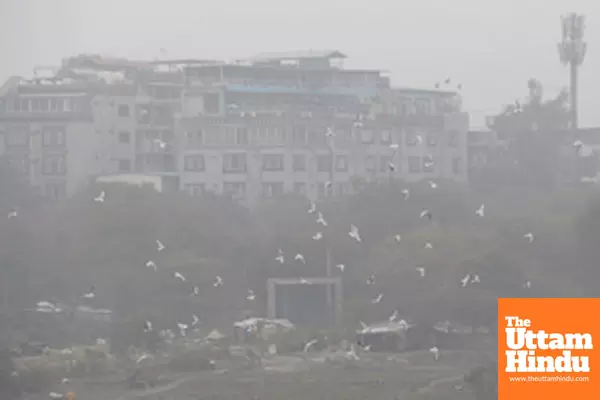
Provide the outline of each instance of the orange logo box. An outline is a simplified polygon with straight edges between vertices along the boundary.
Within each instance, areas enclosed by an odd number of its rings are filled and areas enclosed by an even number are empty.
[[[600,308],[600,298],[504,298],[498,300],[498,400],[530,400],[534,399],[555,400],[573,399],[582,400],[600,400],[600,317],[597,312]]]

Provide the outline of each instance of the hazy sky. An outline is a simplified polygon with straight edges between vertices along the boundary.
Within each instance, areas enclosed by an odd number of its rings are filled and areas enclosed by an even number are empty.
[[[568,83],[568,70],[559,63],[556,46],[561,34],[560,15],[572,11],[588,15],[586,35],[589,51],[581,71],[580,100],[580,126],[600,125],[600,74],[592,72],[600,70],[600,0],[369,0],[304,0],[294,2],[287,0],[0,0],[0,79],[12,74],[30,75],[34,65],[58,64],[62,57],[84,52],[153,59],[160,56],[159,48],[165,48],[171,57],[235,59],[248,57],[260,52],[331,48],[338,49],[349,56],[346,66],[383,69],[391,72],[394,85],[429,88],[447,76],[462,83],[465,107],[473,113],[475,123],[481,120],[482,115],[497,112],[503,104],[525,96],[527,78],[536,77],[544,84],[546,94],[552,95]]]

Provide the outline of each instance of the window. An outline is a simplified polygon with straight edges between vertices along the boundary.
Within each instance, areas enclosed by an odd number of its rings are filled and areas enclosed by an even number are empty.
[[[284,170],[284,156],[279,154],[263,154],[263,171],[280,171]]]
[[[284,186],[283,182],[266,182],[268,183],[263,183],[262,188],[263,186],[263,195],[266,197],[273,197],[280,196],[284,194]]]
[[[455,130],[453,130],[448,132],[448,144],[450,147],[457,148],[459,145],[459,132]]]
[[[427,136],[427,146],[430,147],[436,147],[438,142],[438,138],[436,133],[428,133]]]
[[[122,159],[118,160],[118,171],[121,172],[130,172],[131,170],[131,161],[127,159]]]
[[[294,185],[294,193],[298,195],[306,196],[307,190],[306,191],[307,186],[306,183],[302,182],[295,182]]]
[[[330,172],[330,156],[328,155],[318,155],[317,158],[317,171],[320,172]]]
[[[43,174],[48,175],[64,175],[66,172],[66,161],[64,156],[44,156],[42,160],[42,168]]]
[[[203,141],[203,132],[204,131],[201,130],[197,131],[190,131],[186,132],[186,137],[188,146],[192,148],[196,148],[202,145]]]
[[[391,143],[391,131],[386,129],[380,131],[380,142],[383,144],[387,144]]]
[[[364,129],[360,131],[361,142],[364,144],[374,143],[373,142],[373,133],[372,131],[367,129]]]
[[[409,172],[414,173],[420,173],[421,171],[421,160],[419,156],[409,156],[408,159],[408,166]]]
[[[201,183],[193,183],[191,184],[185,184],[184,186],[185,190],[189,195],[194,196],[200,196],[204,194],[205,188],[205,184]]]
[[[296,154],[294,155],[293,156],[293,163],[292,167],[293,171],[298,172],[302,172],[306,171],[306,155]]]
[[[45,185],[45,195],[49,198],[53,200],[57,200],[64,199],[66,196],[66,183],[50,183]]]
[[[302,126],[295,126],[293,132],[293,144],[296,146],[306,146],[307,144],[307,134],[306,127]]]
[[[130,133],[125,131],[123,131],[119,133],[119,143],[124,144],[129,144],[130,142]]]
[[[339,172],[347,172],[348,170],[348,163],[347,156],[343,155],[339,155],[337,156],[336,157],[336,171]]]
[[[452,160],[452,170],[453,174],[457,174],[457,175],[462,173],[462,157],[454,157]]]
[[[205,169],[205,162],[204,155],[191,155],[189,156],[185,156],[184,159],[184,167],[185,171],[204,171]]]
[[[218,114],[220,111],[220,97],[218,93],[205,93],[204,96],[204,109],[205,113],[210,114]]]
[[[435,161],[434,163],[434,158],[431,156],[426,156],[422,157],[422,172],[425,172],[429,173],[434,171]]]
[[[122,118],[124,118],[129,117],[130,113],[130,111],[129,106],[125,104],[122,104],[118,106],[118,116]]]
[[[246,172],[247,159],[245,153],[232,153],[228,154],[223,154],[223,172],[228,173],[242,173]]]
[[[380,159],[380,167],[379,165],[380,172],[390,172],[389,167],[390,162],[391,164],[391,157],[389,156],[381,156]]]
[[[246,197],[246,184],[243,182],[225,182],[223,188],[224,194],[230,195],[236,199],[242,199]]]
[[[10,156],[10,158],[8,158],[8,162],[11,167],[15,170],[24,173],[28,173],[30,165],[29,158],[28,156]]]
[[[376,170],[376,158],[373,156],[367,156],[365,160],[365,168],[367,172],[375,172]]]
[[[244,127],[238,127],[237,130],[237,139],[236,141],[237,145],[248,145],[249,142],[248,137],[248,132],[246,128]]]

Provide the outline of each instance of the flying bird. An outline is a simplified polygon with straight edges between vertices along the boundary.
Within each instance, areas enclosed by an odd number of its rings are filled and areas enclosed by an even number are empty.
[[[306,264],[306,262],[304,256],[301,254],[299,253],[293,258],[297,261],[299,261],[305,264]]]
[[[404,200],[408,200],[409,196],[410,196],[410,192],[409,189],[403,189],[402,192],[401,192],[404,197]]]
[[[144,323],[144,332],[151,332],[153,330],[152,323],[151,321],[147,320]]]
[[[525,233],[524,238],[526,238],[530,244],[531,243],[532,243],[534,239],[534,235],[530,232],[526,234]]]
[[[476,215],[482,217],[484,217],[484,204],[481,204],[479,208],[476,211]]]
[[[420,218],[424,218],[427,217],[430,221],[432,218],[432,213],[427,209],[423,209],[420,214]]]
[[[184,337],[186,336],[186,332],[188,328],[188,326],[187,324],[179,323],[177,325],[180,331],[181,336]]]
[[[239,109],[239,105],[235,103],[229,103],[231,104],[227,104],[229,105],[227,106],[229,110],[234,110]]]
[[[395,164],[390,161],[389,163],[388,161],[388,168],[389,172],[393,172],[397,169],[396,168]]]
[[[18,216],[18,214],[17,210],[13,210],[9,212],[7,217],[9,218],[7,219],[10,219]]]
[[[318,215],[316,222],[319,224],[323,225],[325,227],[329,226],[328,225],[321,212],[319,212]]]
[[[311,348],[312,347],[318,342],[318,338],[317,340],[316,338],[306,343],[303,349],[304,354],[305,353],[308,352]]]
[[[417,267],[416,269],[417,273],[418,271],[421,277],[425,277],[425,268],[423,267]]]
[[[470,283],[473,284],[480,283],[480,279],[478,274],[473,274],[472,278]]]
[[[398,310],[394,310],[393,314],[388,318],[389,322],[393,322],[397,319],[398,315]]]
[[[301,278],[300,281],[301,284],[309,284],[309,281],[304,278]]]
[[[194,285],[192,289],[192,293],[190,293],[194,296],[199,296],[199,286],[195,285]]]
[[[427,168],[433,167],[435,163],[431,156],[428,156],[426,161],[424,161],[424,166]]]
[[[529,281],[526,281],[524,285],[523,284],[524,288],[531,288],[531,281],[527,280]]]
[[[255,292],[254,294],[253,290],[249,289],[247,294],[246,298],[248,301],[252,301],[255,300]]]
[[[186,279],[182,274],[178,272],[174,272],[173,275],[174,278],[179,279],[183,282],[187,281],[186,280]]]
[[[584,144],[581,140],[577,140],[573,142],[572,145],[576,150],[577,153],[579,153],[583,147],[584,145]]]
[[[282,249],[278,249],[278,254],[276,258],[274,259],[277,261],[281,264],[283,264],[285,260],[284,257],[284,255]]]
[[[54,392],[50,392],[49,394],[49,398],[54,399],[63,399],[65,398],[63,394],[61,394]]]
[[[328,137],[333,137],[335,136],[335,132],[331,128],[327,128],[326,133],[325,131],[325,136]]]
[[[427,249],[432,249],[433,247],[431,243],[430,242],[426,242],[424,246]]]
[[[314,240],[320,240],[324,237],[323,236],[321,232],[317,232],[312,238]]]
[[[367,284],[372,285],[373,285],[375,281],[375,277],[374,275],[370,275],[367,279]]]
[[[372,300],[373,305],[374,304],[377,304],[381,302],[383,297],[383,294],[379,293],[377,297]]]
[[[436,183],[432,181],[428,181],[428,183],[432,189],[436,189],[437,187],[437,183]]]
[[[308,213],[311,214],[315,212],[316,212],[316,204],[313,202],[310,203],[310,209],[309,207]]]
[[[167,144],[167,143],[160,139],[154,139],[154,143],[158,145],[160,147],[158,148],[165,149]]]
[[[159,252],[165,249],[166,247],[160,240],[156,240],[157,248],[157,249]]]
[[[470,274],[466,274],[461,281],[461,287],[466,287],[466,285],[470,282],[471,278],[471,276]]]
[[[431,348],[430,349],[429,351],[433,354],[435,360],[437,361],[439,358],[439,350],[437,346],[435,346]]]
[[[215,288],[223,285],[223,281],[221,277],[220,276],[216,276],[215,280],[213,284],[213,288],[214,286]]]
[[[394,240],[398,243],[400,243],[402,238],[401,235],[397,234],[394,236]]]
[[[194,314],[192,315],[193,321],[192,319],[191,327],[193,327],[199,324],[200,323],[200,319]]]
[[[353,124],[354,127],[357,128],[361,128],[363,127],[363,123],[360,121],[355,121]]]
[[[345,269],[345,265],[343,264],[337,264],[336,266],[342,273]]]
[[[365,330],[363,329],[367,329],[368,326],[362,321],[359,321],[360,324],[362,329]]]
[[[444,82],[446,84],[450,84],[451,82],[451,78],[449,77],[447,77]]]
[[[95,202],[100,202],[100,203],[104,202],[105,198],[105,191],[101,191],[101,193],[96,197],[94,199]]]
[[[87,292],[83,294],[83,298],[90,299],[95,298],[95,287],[96,286],[92,285]]]
[[[145,265],[147,268],[151,268],[155,270],[155,271],[157,270],[157,266],[155,262],[153,261],[147,261]]]
[[[326,183],[325,181],[325,187],[326,189],[330,189],[331,188],[333,183],[331,181],[327,181]]]
[[[356,240],[357,242],[361,242],[361,237],[360,237],[358,228],[355,225],[351,225],[351,229],[349,233],[349,236]]]
[[[394,143],[389,145],[390,149],[394,150],[394,152],[398,150],[399,148],[399,144]]]

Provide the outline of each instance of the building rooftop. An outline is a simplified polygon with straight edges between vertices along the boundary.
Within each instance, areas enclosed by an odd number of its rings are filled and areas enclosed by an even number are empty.
[[[284,61],[291,60],[314,59],[344,59],[348,57],[337,50],[310,50],[306,51],[277,52],[265,53],[261,53],[251,58],[251,61],[265,62],[268,61]]]

